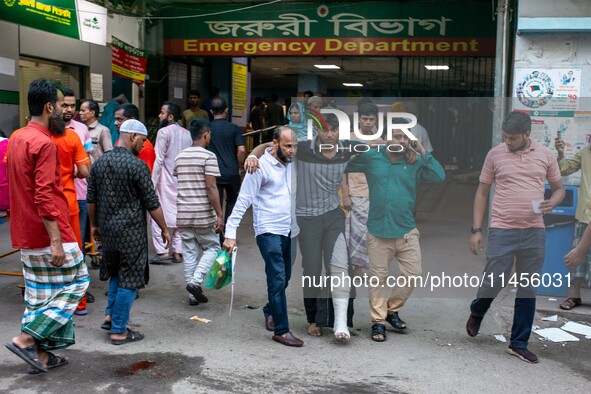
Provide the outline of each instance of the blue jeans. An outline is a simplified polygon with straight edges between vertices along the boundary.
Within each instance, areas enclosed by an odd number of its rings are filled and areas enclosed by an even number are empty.
[[[79,217],[80,227],[83,245],[82,246],[82,252],[85,256],[85,243],[89,242],[90,238],[89,229],[89,219],[87,205],[87,200],[78,200],[79,212]]]
[[[289,332],[289,328],[287,308],[287,303],[285,291],[291,276],[291,240],[289,236],[285,236],[267,233],[256,236],[257,245],[258,245],[265,263],[265,269],[267,280],[268,302],[263,309],[265,317],[272,315],[275,326],[275,335],[282,335]]]
[[[483,282],[477,293],[477,298],[471,302],[471,312],[474,316],[481,317],[485,315],[494,299],[510,279],[514,260],[515,258],[516,276],[518,284],[514,308],[514,315],[510,343],[511,347],[519,349],[526,349],[531,332],[536,306],[536,288],[527,282],[532,279],[532,274],[539,274],[543,266],[545,255],[545,240],[546,236],[544,228],[515,229],[501,229],[491,228],[488,235],[487,258]],[[522,276],[528,280],[521,281]]]
[[[295,237],[291,238],[290,243],[291,241],[291,256],[290,254],[291,265],[293,268],[297,255],[298,242],[297,241],[298,239],[296,235]]]
[[[129,321],[129,317],[132,306],[137,294],[137,290],[133,290],[119,287],[119,277],[113,274],[110,279],[108,291],[108,304],[104,315],[111,315],[111,334],[122,334],[127,332],[127,325]]]

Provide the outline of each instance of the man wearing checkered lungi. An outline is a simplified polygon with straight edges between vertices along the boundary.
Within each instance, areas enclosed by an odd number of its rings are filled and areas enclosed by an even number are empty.
[[[61,116],[63,97],[52,83],[43,78],[29,84],[28,101],[31,120],[27,126],[14,132],[9,142],[6,158],[9,182],[11,214],[10,227],[12,246],[21,250],[21,256],[25,286],[25,311],[22,319],[21,333],[5,346],[30,365],[28,373],[34,374],[67,364],[67,358],[55,354],[50,351],[65,348],[75,343],[73,314],[89,284],[88,272],[79,247],[69,222],[69,209],[62,188],[58,150],[50,136],[62,136],[66,129]]]

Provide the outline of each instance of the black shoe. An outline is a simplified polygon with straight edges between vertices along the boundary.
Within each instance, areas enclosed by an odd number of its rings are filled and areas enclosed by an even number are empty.
[[[91,293],[87,291],[86,294],[87,299],[87,303],[93,303],[95,302],[95,298]]]
[[[506,349],[506,353],[513,355],[519,358],[524,361],[531,363],[538,363],[538,357],[533,353],[526,348],[525,349],[521,349],[513,348],[510,346]]]
[[[200,304],[198,300],[191,294],[189,296],[189,305],[192,306],[196,306]]]
[[[471,337],[475,337],[479,332],[479,331],[483,317],[479,317],[475,316],[471,313],[468,320],[466,324],[466,328],[467,334]]]
[[[196,300],[200,302],[201,303],[207,303],[208,299],[203,293],[201,286],[190,283],[186,286],[186,290],[194,296]]]

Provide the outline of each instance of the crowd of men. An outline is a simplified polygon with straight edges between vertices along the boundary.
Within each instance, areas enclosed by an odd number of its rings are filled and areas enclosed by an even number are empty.
[[[299,244],[305,278],[338,277],[331,291],[312,284],[304,286],[304,303],[308,324],[307,335],[321,336],[329,326],[338,342],[348,342],[354,313],[355,288],[346,279],[367,271],[380,282],[369,289],[372,341],[386,342],[386,322],[401,333],[409,327],[400,314],[413,290],[413,280],[388,292],[386,280],[395,259],[402,278],[422,275],[420,236],[414,217],[418,184],[423,180],[434,184],[445,180],[445,171],[423,139],[401,127],[367,145],[367,141],[339,140],[339,121],[335,115],[325,115],[310,139],[303,137],[302,121],[320,100],[310,97],[309,106],[294,102],[288,113],[289,124],[274,129],[271,142],[257,146],[247,159],[241,128],[227,121],[228,105],[217,93],[208,102],[209,114],[198,108],[199,94],[191,90],[189,97],[190,108],[183,113],[177,103],[162,103],[159,128],[154,146],[147,140],[148,132],[135,105],[126,103],[112,107],[112,120],[119,138],[113,141],[109,128],[99,124],[99,105],[87,99],[80,106],[80,122],[73,120],[77,102],[72,91],[40,78],[29,85],[28,100],[31,119],[27,126],[12,133],[6,153],[11,209],[11,239],[14,247],[20,249],[25,283],[25,309],[19,334],[6,347],[30,365],[29,373],[34,374],[67,364],[67,358],[51,352],[74,344],[73,314],[85,314],[89,275],[84,259],[84,238],[90,236],[101,249],[100,280],[109,280],[107,304],[102,329],[108,331],[114,346],[142,340],[145,335],[128,327],[131,309],[140,289],[149,283],[149,263],[183,262],[189,305],[209,302],[202,285],[221,248],[231,253],[237,244],[237,229],[247,209],[252,206],[256,241],[266,268],[268,303],[263,309],[266,330],[273,331],[273,340],[287,346],[302,347],[304,342],[289,330],[286,292]],[[501,289],[495,277],[509,274],[514,264],[518,274],[539,274],[545,257],[545,234],[542,214],[548,213],[565,198],[560,175],[578,171],[590,153],[566,161],[562,156],[563,141],[556,140],[559,157],[530,139],[531,119],[523,113],[513,112],[502,123],[504,143],[490,150],[484,165],[474,203],[470,248],[476,255],[482,246],[482,227],[491,185],[496,185],[491,205],[485,280],[470,306],[471,312],[465,329],[470,336],[477,335],[486,312]],[[528,362],[537,363],[537,356],[527,349],[535,308],[535,289],[530,282],[518,288],[510,344],[506,352]],[[587,249],[591,242],[591,230],[586,229],[589,213],[586,208],[577,213],[579,245],[566,258],[568,265],[579,270],[579,284],[589,279]],[[359,105],[359,127],[363,134],[375,134],[379,107],[367,100]],[[582,302],[574,292],[560,307],[571,310]],[[151,218],[150,225],[156,256],[148,257],[148,214]],[[544,181],[551,185],[551,198],[544,200]],[[248,170],[242,181],[239,169]],[[397,149],[378,149],[394,145]]]

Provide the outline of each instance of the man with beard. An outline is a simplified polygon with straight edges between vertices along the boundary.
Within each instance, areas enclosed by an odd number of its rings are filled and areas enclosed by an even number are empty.
[[[51,350],[65,348],[75,343],[73,314],[88,286],[89,280],[88,272],[75,236],[70,226],[68,202],[63,192],[58,149],[50,137],[63,135],[65,128],[61,115],[63,98],[54,85],[45,79],[38,79],[29,84],[28,101],[31,120],[27,126],[13,133],[7,151],[7,165],[9,181],[11,213],[10,227],[12,247],[21,249],[21,257],[25,287],[25,312],[22,319],[21,333],[5,346],[31,366],[30,373],[47,372],[48,369],[58,367],[68,362],[66,358],[53,354]]]
[[[124,121],[130,119],[134,119],[139,120],[139,109],[134,104],[126,103],[119,106],[115,111],[114,118],[115,116],[115,125],[119,133],[121,125]],[[153,169],[153,168],[156,157],[154,147],[150,141],[146,139],[142,149],[138,156],[138,158],[144,162],[148,167],[151,174]]]
[[[67,200],[70,211],[70,225],[78,241],[78,245],[83,252],[84,247],[82,240],[82,233],[80,225],[80,208],[79,201],[83,202],[84,211],[83,214],[86,215],[86,182],[76,185],[75,181],[78,179],[83,180],[87,177],[90,171],[90,159],[83,146],[79,136],[73,129],[66,126],[65,131],[63,135],[50,137],[57,146],[60,160],[60,168],[62,176],[62,186]],[[86,309],[87,296],[85,295],[79,303],[75,313],[78,315],[85,315],[89,312]],[[63,104],[64,113],[70,108],[70,104]],[[66,123],[68,118],[62,114],[62,118]],[[84,196],[77,194],[81,188]],[[70,118],[70,124],[75,121]]]
[[[538,363],[537,355],[527,349],[535,313],[536,289],[532,284],[532,279],[536,278],[544,264],[545,254],[545,229],[542,214],[549,214],[565,197],[558,164],[550,150],[531,140],[531,119],[529,115],[519,112],[511,112],[502,123],[503,143],[491,149],[486,157],[474,201],[473,214],[473,226],[471,230],[470,249],[476,256],[482,245],[482,224],[491,187],[494,182],[495,189],[490,210],[490,225],[488,235],[487,262],[477,295],[470,305],[471,313],[466,325],[467,334],[472,337],[477,336],[482,321],[494,299],[511,278],[511,273],[514,266],[518,281],[510,343],[505,352],[527,362]],[[552,192],[550,199],[544,201],[546,179]]]
[[[146,210],[161,229],[161,237],[166,245],[170,245],[170,238],[159,202],[154,190],[148,169],[136,156],[140,153],[147,136],[147,130],[141,122],[131,119],[124,122],[119,129],[121,135],[118,146],[108,154],[103,156],[93,165],[89,179],[87,200],[93,236],[96,242],[102,243],[103,251],[103,260],[110,278],[108,293],[108,303],[105,313],[105,320],[101,328],[110,331],[111,344],[119,345],[143,339],[144,335],[127,327],[130,311],[137,294],[137,290],[145,286],[148,257]]]
[[[180,107],[172,102],[165,102],[161,107],[159,117],[160,123],[155,146],[156,158],[153,169],[152,178],[156,193],[160,201],[168,228],[172,229],[172,243],[173,263],[182,263],[182,243],[180,234],[177,228],[177,178],[173,174],[175,159],[180,152],[192,145],[192,139],[189,131],[178,124],[181,114]],[[170,259],[167,249],[159,238],[159,231],[156,223],[151,220],[152,238],[157,255],[149,260],[153,263],[159,263]]]
[[[66,87],[61,87],[60,89],[64,95],[64,99],[62,117],[65,123],[65,128],[75,132],[78,136],[82,144],[84,151],[86,151],[88,156],[94,152],[94,148],[88,127],[84,124],[75,120],[74,118],[76,111],[76,99],[73,90]],[[82,177],[79,170],[74,180],[76,202],[69,199],[69,203],[75,203],[77,207],[69,206],[73,215],[73,209],[77,209],[79,220],[79,224],[82,242],[88,238],[88,234],[85,234],[88,221],[88,217],[86,201],[87,183],[85,178],[88,176],[89,168]],[[79,312],[83,313],[86,300],[86,296],[79,306]],[[84,255],[85,249],[82,243],[81,249]],[[66,197],[69,197],[66,192]]]
[[[369,287],[370,307],[372,323],[371,338],[378,343],[386,340],[385,322],[390,323],[397,331],[405,331],[406,323],[400,319],[399,312],[413,292],[414,277],[419,277],[422,272],[422,267],[419,236],[414,217],[417,190],[421,179],[434,183],[441,183],[445,178],[445,173],[443,168],[418,140],[413,142],[414,147],[419,154],[418,160],[412,164],[407,161],[406,152],[409,142],[408,136],[402,130],[394,129],[392,133],[392,139],[386,142],[386,146],[373,149],[354,158],[347,166],[347,173],[364,173],[369,189],[369,208],[367,224],[367,248],[369,256],[369,273],[371,278],[376,277],[379,282]],[[386,293],[390,265],[395,258],[398,262],[401,281],[398,281],[389,298]]]
[[[348,160],[355,155],[355,146],[364,144],[356,141],[348,140],[338,141],[338,119],[334,114],[328,114],[324,125],[317,130],[317,135],[310,141],[299,141],[297,151],[297,183],[295,211],[300,232],[298,238],[302,258],[303,276],[308,279],[304,288],[304,304],[309,325],[307,335],[322,336],[321,327],[333,327],[335,338],[340,342],[345,342],[351,337],[348,328],[352,323],[354,290],[350,289],[349,264],[345,239],[345,216],[339,205],[340,199],[338,193],[341,188],[344,173]],[[321,274],[324,266],[325,277],[336,276],[336,282],[341,286],[335,286],[330,294],[321,294],[321,286],[313,286],[312,283],[321,283],[322,279]],[[253,161],[263,153],[268,144],[262,144],[255,148],[249,158]],[[249,171],[257,165],[249,161],[247,167]]]
[[[303,346],[303,341],[294,336],[289,330],[286,295],[285,290],[291,276],[291,256],[290,233],[292,222],[291,208],[292,202],[291,162],[297,151],[297,135],[288,127],[275,128],[271,149],[260,158],[258,171],[245,176],[238,199],[230,217],[228,218],[224,244],[224,248],[231,253],[236,243],[236,232],[244,213],[252,204],[256,240],[264,260],[267,280],[268,303],[264,308],[266,322],[271,315],[274,323],[274,333],[273,340],[287,346],[299,347]]]

